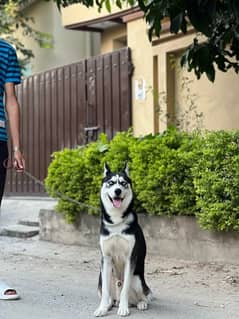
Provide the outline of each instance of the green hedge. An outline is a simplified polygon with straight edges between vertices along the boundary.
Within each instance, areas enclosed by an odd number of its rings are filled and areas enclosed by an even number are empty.
[[[196,193],[197,204],[198,212],[196,213],[199,223],[203,228],[213,230],[239,230],[239,131],[229,132],[219,131],[205,134],[202,138],[203,146],[201,149],[201,153],[197,161],[192,168],[194,185]]]
[[[148,213],[156,215],[191,214],[195,211],[195,191],[193,185],[193,181],[191,169],[196,155],[194,144],[198,138],[191,136],[187,133],[179,132],[175,129],[171,129],[161,135],[149,136],[137,141],[133,146],[131,150],[132,172],[132,177],[136,194],[142,206]]]
[[[239,230],[239,131],[228,132],[222,131],[215,132],[193,133],[180,132],[172,127],[162,134],[146,136],[142,138],[135,138],[131,131],[118,133],[110,142],[103,133],[98,141],[73,150],[66,149],[62,151],[54,153],[52,162],[49,167],[46,182],[46,186],[50,195],[57,198],[60,193],[65,195],[84,204],[82,207],[61,197],[58,202],[57,210],[64,213],[69,221],[74,221],[77,215],[83,210],[93,214],[99,214],[99,193],[104,162],[108,162],[112,170],[118,170],[128,161],[135,194],[135,207],[137,212],[146,212],[153,215],[195,215],[203,228],[213,230]]]

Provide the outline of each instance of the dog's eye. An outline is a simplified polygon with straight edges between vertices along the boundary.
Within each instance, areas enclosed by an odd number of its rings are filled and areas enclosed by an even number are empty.
[[[113,181],[109,181],[107,184],[107,186],[113,186],[115,183]]]
[[[120,183],[122,186],[126,188],[128,185],[128,183],[124,181]]]

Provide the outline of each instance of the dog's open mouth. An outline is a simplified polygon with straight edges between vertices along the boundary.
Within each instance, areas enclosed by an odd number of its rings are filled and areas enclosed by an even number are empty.
[[[109,195],[109,199],[110,199],[112,203],[115,208],[120,208],[123,201],[123,198],[117,197],[111,198]]]

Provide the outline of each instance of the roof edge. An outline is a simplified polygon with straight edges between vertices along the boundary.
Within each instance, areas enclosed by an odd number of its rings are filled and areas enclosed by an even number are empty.
[[[74,30],[79,30],[86,31],[84,30],[91,31],[97,31],[102,32],[103,30],[99,28],[91,27],[91,25],[94,25],[102,23],[108,21],[114,22],[120,24],[126,24],[124,23],[128,22],[123,19],[127,16],[131,16],[131,15],[141,11],[139,7],[135,7],[133,8],[127,9],[111,14],[110,14],[100,17],[86,21],[72,24],[63,26],[67,29]]]

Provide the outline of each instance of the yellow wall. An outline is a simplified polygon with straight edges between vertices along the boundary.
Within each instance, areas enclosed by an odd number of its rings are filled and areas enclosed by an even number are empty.
[[[101,52],[102,54],[111,52],[120,48],[123,47],[127,46],[127,43],[125,46],[124,42],[127,42],[127,33],[126,26],[124,25],[120,26],[119,26],[108,29],[105,31],[104,32],[101,37]]]
[[[154,133],[155,129],[154,125],[155,119],[154,104],[153,93],[153,69],[152,48],[150,43],[148,40],[146,30],[146,25],[144,19],[132,21],[127,24],[127,32],[128,36],[127,40],[132,52],[132,59],[134,67],[134,71],[132,81],[132,92],[133,114],[133,127],[135,135],[143,135],[151,133]],[[136,81],[142,81],[145,80],[146,95],[144,100],[136,99],[135,95]]]
[[[86,57],[94,55],[99,53],[100,45],[100,38],[98,34],[91,34],[87,32],[78,32],[65,29],[62,25],[61,20],[61,16],[57,8],[55,3],[42,0],[29,6],[24,12],[27,16],[34,17],[35,22],[32,26],[37,30],[51,34],[53,37],[53,48],[46,49],[38,47],[40,46],[26,36],[23,40],[25,46],[30,48],[33,50],[35,57],[31,63],[31,73],[39,72],[51,68],[71,63]]]
[[[202,119],[201,124],[202,128],[211,130],[230,129],[235,129],[239,128],[239,79],[238,74],[231,70],[226,73],[220,72],[221,71],[216,72],[216,78],[214,83],[212,83],[207,79],[205,75],[199,80],[196,80],[193,73],[188,73],[187,70],[177,67],[175,71],[177,73],[175,87],[175,107],[181,110],[182,115],[189,110],[190,103],[194,102],[195,110],[190,112],[195,125],[195,115],[202,113]],[[185,99],[188,89],[191,91],[192,100]],[[186,87],[182,88],[182,83],[186,76],[189,83]],[[180,58],[178,58],[178,66]]]
[[[121,11],[121,9],[119,8],[111,2],[111,12],[110,14],[104,6],[100,12],[99,12],[97,7],[96,6],[88,8],[87,7],[80,4],[74,4],[66,7],[62,9],[62,22],[64,26],[80,23],[91,20],[99,18]],[[127,9],[129,8],[126,3],[125,5],[124,3],[123,9]]]
[[[237,105],[239,100],[239,92],[237,88],[239,84],[239,80],[238,75],[231,71],[224,73],[220,71],[216,71],[216,79],[214,83],[210,82],[204,74],[200,80],[197,80],[193,72],[189,72],[184,68],[182,69],[180,65],[180,52],[192,42],[194,34],[190,34],[186,36],[163,42],[153,48],[154,55],[159,59],[159,82],[158,89],[159,95],[165,97],[160,105],[161,111],[159,118],[159,132],[166,128],[166,114],[171,120],[176,118],[176,122],[183,130],[204,129],[214,130],[225,129],[234,129],[239,128],[239,109]],[[172,67],[172,60],[176,66]]]

